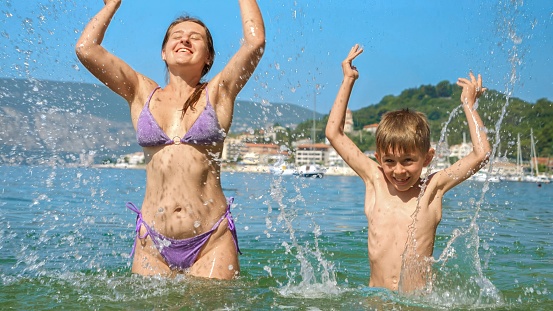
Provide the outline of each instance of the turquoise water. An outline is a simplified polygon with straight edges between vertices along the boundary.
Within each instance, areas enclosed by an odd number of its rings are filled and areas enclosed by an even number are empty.
[[[495,310],[553,310],[553,248],[550,241],[553,235],[553,185],[538,187],[534,184],[505,182],[490,184],[486,190],[482,183],[466,182],[448,193],[445,199],[443,220],[438,230],[435,257],[443,257],[435,265],[434,293],[426,297],[405,297],[385,290],[368,288],[367,230],[363,207],[363,185],[359,178],[328,176],[322,179],[278,178],[265,174],[224,173],[222,177],[225,194],[236,198],[232,213],[236,219],[242,255],[240,259],[242,274],[238,280],[222,281],[183,278],[171,279],[146,278],[130,275],[129,253],[133,242],[134,214],[124,207],[126,201],[141,202],[144,190],[144,170],[134,170],[0,166],[0,309],[71,309],[176,310],[180,309],[235,310],[269,309],[280,310],[461,310],[472,309]],[[481,212],[474,219],[478,206]]]

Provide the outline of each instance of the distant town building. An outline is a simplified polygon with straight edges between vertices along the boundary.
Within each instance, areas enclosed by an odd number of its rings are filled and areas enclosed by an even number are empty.
[[[241,155],[242,153],[242,149],[243,149],[245,145],[242,140],[243,139],[237,138],[226,138],[221,156],[222,161],[232,162],[236,162]]]
[[[322,143],[316,144],[305,144],[296,146],[295,160],[295,164],[298,166],[317,163],[324,164],[326,165],[328,163],[330,146]]]
[[[267,164],[275,161],[282,152],[280,150],[280,146],[275,144],[263,144],[249,143],[245,143],[244,147],[242,151],[244,155],[248,155],[248,158],[252,158],[257,159],[257,164]],[[284,152],[286,155],[288,153]]]
[[[344,131],[345,133],[349,133],[353,132],[354,126],[352,111],[349,109],[347,109],[345,119],[344,127]]]
[[[531,161],[535,161],[536,163],[536,160],[539,165],[543,165],[546,167],[550,170],[552,170],[553,168],[553,158],[547,157],[549,158],[542,157],[538,157],[536,158],[532,158]]]
[[[116,161],[116,166],[135,165],[144,164],[145,162],[145,158],[144,154],[141,150],[140,152],[136,152],[131,154],[127,154],[120,156]]]
[[[378,125],[378,123],[373,123],[375,124],[365,125],[362,130],[373,134],[374,135],[375,135]]]
[[[333,147],[330,147],[328,151],[328,163],[325,163],[325,165],[331,166],[344,167],[348,165],[345,162]]]
[[[449,157],[455,157],[458,159],[460,159],[466,156],[473,151],[473,147],[472,143],[467,143],[466,140],[466,136],[464,132],[463,135],[463,143],[458,145],[453,145],[449,148],[450,152]]]

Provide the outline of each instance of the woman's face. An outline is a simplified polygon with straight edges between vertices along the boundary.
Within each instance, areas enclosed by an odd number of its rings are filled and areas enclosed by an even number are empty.
[[[162,58],[170,69],[175,66],[183,66],[195,68],[201,72],[205,66],[211,62],[211,57],[208,52],[207,43],[206,32],[204,27],[194,22],[186,21],[175,25],[169,31],[168,39],[162,51]]]

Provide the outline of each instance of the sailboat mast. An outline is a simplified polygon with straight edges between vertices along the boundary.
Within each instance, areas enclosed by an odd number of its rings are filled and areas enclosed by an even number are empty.
[[[517,171],[519,178],[522,178],[523,173],[522,166],[522,156],[520,138],[520,133],[518,133],[517,136]]]
[[[315,121],[316,113],[316,90],[314,93],[314,100],[313,117],[312,135],[312,143],[315,144],[316,134],[316,119]]]
[[[531,162],[532,166],[535,170],[535,176],[538,176],[539,174],[538,163],[537,156],[535,148],[535,144],[533,134],[533,130],[531,127]],[[533,171],[534,173],[534,170]]]

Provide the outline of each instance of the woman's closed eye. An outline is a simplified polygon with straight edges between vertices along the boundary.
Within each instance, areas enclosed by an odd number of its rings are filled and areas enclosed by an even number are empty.
[[[192,40],[202,40],[202,36],[200,34],[194,33],[195,34],[191,34],[189,38]]]

